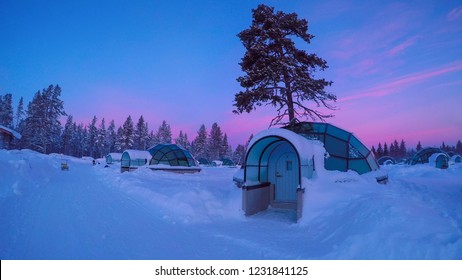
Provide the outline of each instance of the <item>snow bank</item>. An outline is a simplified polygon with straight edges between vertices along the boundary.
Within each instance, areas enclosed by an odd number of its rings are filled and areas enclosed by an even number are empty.
[[[140,168],[133,172],[120,173],[119,169],[111,168],[103,168],[98,170],[105,183],[119,189],[128,195],[139,201],[142,201],[146,207],[154,208],[158,211],[161,218],[171,222],[194,223],[209,223],[215,219],[227,219],[242,218],[240,213],[241,193],[234,185],[231,179],[235,169],[210,168],[204,167],[202,172],[194,174],[182,174],[160,171],[153,171],[148,168]]]
[[[334,249],[324,258],[369,259],[373,258],[396,259],[437,259],[441,258],[458,259],[462,257],[462,185],[462,167],[457,167],[446,170],[437,169],[428,165],[416,165],[414,166],[385,166],[391,181],[386,185],[377,184],[373,177],[361,176],[353,172],[326,171],[330,175],[302,181],[305,189],[304,213],[299,226],[316,230],[322,241]]]
[[[45,155],[28,150],[14,151],[0,151],[0,259],[462,259],[462,164],[453,164],[444,170],[425,165],[402,165],[384,166],[383,171],[389,174],[389,183],[385,185],[378,184],[373,176],[361,176],[354,172],[327,171],[317,167],[318,174],[311,180],[303,179],[305,190],[304,213],[300,223],[294,224],[294,210],[271,209],[246,218],[241,211],[241,191],[231,182],[236,169],[207,167],[197,174],[178,174],[141,168],[133,172],[120,173],[118,166],[93,165],[87,161],[57,154]],[[70,171],[60,171],[60,165],[63,160],[69,161]]]

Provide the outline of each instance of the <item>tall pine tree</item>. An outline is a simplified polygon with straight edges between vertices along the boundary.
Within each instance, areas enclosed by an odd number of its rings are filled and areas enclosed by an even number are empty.
[[[220,127],[217,123],[213,123],[212,128],[211,128],[208,140],[207,149],[208,159],[209,161],[222,159],[221,158],[221,157],[223,153],[223,134]]]
[[[111,120],[111,121],[108,128],[108,153],[117,151],[116,150],[116,148],[117,136],[115,128],[115,124],[114,120]]]
[[[333,116],[317,109],[321,106],[330,109],[335,109],[329,102],[337,100],[336,96],[325,91],[325,87],[330,86],[333,82],[315,78],[315,71],[324,70],[328,67],[326,61],[314,54],[309,54],[305,50],[296,48],[293,38],[297,38],[301,42],[309,44],[314,36],[308,33],[308,22],[304,19],[299,19],[296,13],[287,14],[281,11],[275,12],[273,8],[262,4],[252,11],[252,25],[237,35],[247,50],[240,64],[242,70],[246,74],[236,79],[245,90],[235,94],[235,113],[252,112],[257,106],[266,105],[271,105],[277,109],[277,116],[272,120],[271,125],[280,123],[284,123],[283,119],[288,116],[286,123],[294,121],[296,117],[318,119],[323,119]],[[309,106],[310,102],[313,106]]]
[[[169,126],[165,120],[164,120],[160,126],[155,136],[155,144],[168,144],[172,143],[172,134],[171,130],[170,125]]]
[[[149,143],[149,138],[148,125],[145,121],[142,115],[141,115],[136,125],[134,133],[134,147],[139,150],[146,150]]]
[[[187,134],[185,132],[184,135],[181,129],[178,138],[175,139],[175,144],[182,147],[187,150],[190,150],[191,146],[191,145],[188,140]]]
[[[197,134],[196,138],[192,141],[191,147],[191,151],[192,153],[196,159],[203,159],[201,158],[207,159],[207,132],[206,128],[204,124],[202,124],[197,133]]]
[[[134,148],[134,125],[131,116],[129,115],[123,125],[123,132],[121,142],[120,140],[121,146],[121,150],[132,149]]]

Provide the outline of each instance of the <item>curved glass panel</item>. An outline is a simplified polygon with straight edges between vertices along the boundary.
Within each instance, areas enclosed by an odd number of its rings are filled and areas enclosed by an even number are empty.
[[[148,149],[148,150],[152,156],[151,162],[150,163],[151,165],[162,164],[173,166],[196,166],[195,161],[190,152],[174,144],[160,144]]]
[[[335,170],[346,171],[348,168],[356,171],[360,174],[379,169],[379,167],[374,157],[368,148],[357,138],[349,132],[328,123],[310,122],[300,122],[283,128],[290,130],[308,139],[316,139],[322,141],[327,152],[332,156],[325,160],[325,168],[329,170]]]

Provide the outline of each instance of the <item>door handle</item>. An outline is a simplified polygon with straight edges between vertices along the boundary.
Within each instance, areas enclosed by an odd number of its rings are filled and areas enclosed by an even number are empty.
[[[283,177],[283,175],[281,175],[278,171],[276,174],[276,177]]]

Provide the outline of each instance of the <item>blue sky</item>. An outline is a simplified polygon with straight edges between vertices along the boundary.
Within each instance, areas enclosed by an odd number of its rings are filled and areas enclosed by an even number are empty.
[[[245,51],[236,34],[251,25],[251,9],[263,2],[285,12],[294,12],[309,21],[309,32],[315,36],[310,45],[298,46],[316,54],[328,61],[329,69],[317,74],[335,82],[328,90],[338,96],[336,115],[329,121],[354,133],[370,146],[380,141],[405,140],[413,147],[419,139],[425,145],[439,145],[443,140],[453,145],[462,137],[462,19],[462,1],[456,1],[165,1],[23,1],[1,0],[0,6],[0,94],[12,93],[16,103],[21,95],[29,102],[35,92],[53,83],[62,86],[66,112],[80,122],[89,123],[93,116],[122,123],[129,114],[136,120],[143,115],[155,131],[164,119],[172,126],[175,138],[180,129],[187,132],[191,141],[202,123],[209,129],[215,121],[227,132],[233,146],[245,142],[250,134],[267,128],[275,111],[270,107],[261,108],[251,114],[236,115],[232,113],[234,96],[241,88],[235,79],[242,74],[238,64]]]

